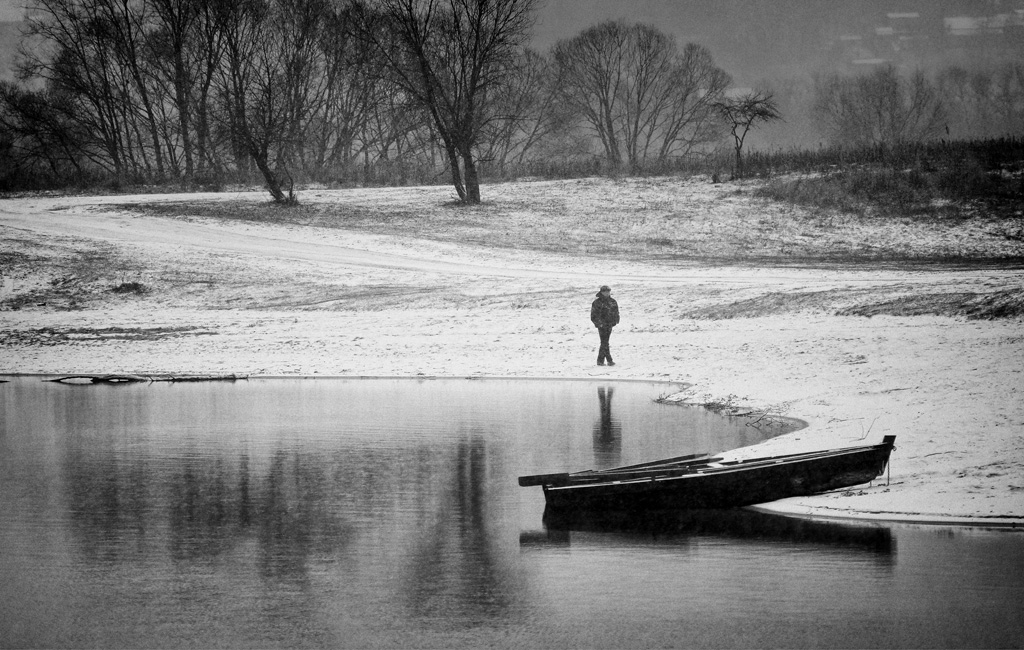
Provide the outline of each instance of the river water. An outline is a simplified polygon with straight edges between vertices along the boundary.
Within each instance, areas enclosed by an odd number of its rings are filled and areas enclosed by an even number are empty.
[[[541,488],[518,488],[517,475],[603,467],[753,444],[780,431],[698,410],[653,402],[679,387],[639,382],[365,379],[264,379],[241,382],[69,386],[16,376],[0,389],[0,647],[554,647],[1022,647],[1024,637],[1024,534],[940,527],[822,523],[741,511],[684,514],[652,520],[576,522],[571,530],[544,524]]]

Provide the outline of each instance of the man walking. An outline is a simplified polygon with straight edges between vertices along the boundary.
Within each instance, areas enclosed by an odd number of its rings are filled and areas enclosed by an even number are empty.
[[[600,333],[600,345],[597,362],[598,365],[615,365],[610,354],[609,341],[612,328],[619,323],[619,314],[617,302],[611,298],[611,288],[605,285],[600,287],[597,297],[592,303],[591,320]]]

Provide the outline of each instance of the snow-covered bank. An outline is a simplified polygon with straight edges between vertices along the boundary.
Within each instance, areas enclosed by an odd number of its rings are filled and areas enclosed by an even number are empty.
[[[739,454],[827,448],[897,436],[890,481],[828,495],[777,502],[768,507],[824,516],[858,516],[908,520],[1024,524],[1024,330],[1020,319],[978,320],[941,316],[836,316],[830,307],[865,297],[1023,290],[1024,272],[994,269],[954,272],[688,266],[500,249],[315,228],[143,218],[99,209],[49,212],[70,199],[0,201],[0,231],[5,241],[4,300],[45,288],[51,297],[0,313],[0,374],[160,373],[261,375],[583,377],[662,380],[693,385],[678,397],[694,403],[717,402],[804,419],[809,427]],[[598,284],[611,282],[624,319],[611,338],[616,367],[595,366],[597,335],[588,321],[589,303]],[[151,289],[141,296],[99,292],[71,270],[85,251],[115,261],[107,281],[137,279]],[[701,319],[701,308],[814,294],[817,304],[767,309],[764,316]],[[77,279],[81,297],[53,296],[53,283]]]

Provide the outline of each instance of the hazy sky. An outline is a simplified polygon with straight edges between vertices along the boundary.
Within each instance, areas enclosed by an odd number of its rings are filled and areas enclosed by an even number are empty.
[[[21,7],[21,0],[0,0],[0,21],[17,21],[22,19],[23,14],[23,10]]]
[[[573,36],[582,30],[604,20],[620,18],[632,22],[644,22],[676,37],[681,43],[696,42],[709,47],[717,64],[731,74],[740,85],[756,82],[761,76],[798,68],[810,70],[821,57],[826,42],[843,34],[872,32],[876,26],[885,24],[887,12],[920,12],[922,21],[941,25],[944,15],[975,15],[1024,7],[1023,0],[546,0],[542,0],[534,31],[533,45],[543,50],[558,40]],[[0,20],[20,20],[24,13],[22,6],[31,0],[0,0]]]
[[[824,8],[830,13],[852,5],[861,5],[854,10],[886,8],[891,11],[926,9],[931,7],[954,6],[961,10],[973,8],[980,9],[993,3],[982,0],[880,0],[770,0],[716,0],[712,3],[701,0],[635,0],[628,2],[621,0],[547,0],[542,10],[540,30],[562,32],[565,26],[574,25],[578,30],[603,19],[619,17],[658,24],[667,17],[674,24],[686,19],[698,24],[711,13],[720,13],[723,5],[730,5],[733,12],[738,5],[743,12],[754,13],[761,11],[782,15],[800,13],[808,9],[820,11]],[[28,0],[0,0],[0,21],[19,21],[23,15],[22,7]],[[1018,5],[1012,0],[1001,0],[1004,5]],[[556,33],[556,38],[572,34]]]

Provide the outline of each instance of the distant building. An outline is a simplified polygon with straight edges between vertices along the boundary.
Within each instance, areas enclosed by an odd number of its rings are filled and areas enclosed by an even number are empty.
[[[910,22],[919,20],[921,17],[918,12],[910,12],[908,13],[889,13],[886,15],[888,20],[893,23],[904,21],[908,21]]]
[[[952,64],[962,65],[973,61],[1024,60],[1024,0],[1001,1],[989,4],[990,15],[943,15],[939,9],[924,11],[893,11],[880,15],[876,23],[857,32],[847,32],[834,36],[828,47],[833,66],[852,72],[884,64],[890,64],[907,69],[942,66]]]
[[[975,36],[981,34],[985,27],[986,18],[977,18],[965,16],[956,16],[943,19],[947,34],[958,37],[963,36]]]
[[[963,16],[946,17],[944,21],[947,33],[952,36],[978,37],[1002,34],[1024,26],[1024,8],[1010,12],[981,17]]]
[[[856,59],[850,62],[850,65],[859,69],[871,68],[881,66],[892,62],[888,59],[880,58],[867,58],[863,59]]]

